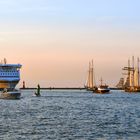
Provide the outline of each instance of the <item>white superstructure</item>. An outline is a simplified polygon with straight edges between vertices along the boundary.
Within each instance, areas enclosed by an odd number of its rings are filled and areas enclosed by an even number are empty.
[[[5,63],[1,63],[0,66],[0,90],[3,90],[5,88],[9,90],[13,90],[20,80],[20,69],[22,65],[20,64],[7,64],[6,65],[6,61],[4,61]]]

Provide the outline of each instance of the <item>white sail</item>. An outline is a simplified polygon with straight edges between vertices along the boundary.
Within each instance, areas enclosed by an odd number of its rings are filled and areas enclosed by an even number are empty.
[[[138,68],[136,68],[134,72],[134,86],[138,86]]]
[[[92,62],[90,70],[90,88],[93,88],[93,59]]]
[[[130,71],[129,80],[129,86],[132,87],[133,83],[133,79],[132,74]]]
[[[139,83],[140,78],[139,80],[140,76],[139,71],[139,65],[140,61],[138,56],[137,61],[137,69],[138,73],[137,71],[137,76],[138,82],[137,80],[138,84],[138,88],[140,86]]]
[[[94,75],[93,64],[93,60],[91,64],[91,62],[89,62],[89,66],[88,75],[86,82],[85,87],[89,89],[93,89],[94,85]]]
[[[134,75],[134,86],[137,86],[138,88],[139,84],[139,57],[137,60],[137,67],[135,68]]]

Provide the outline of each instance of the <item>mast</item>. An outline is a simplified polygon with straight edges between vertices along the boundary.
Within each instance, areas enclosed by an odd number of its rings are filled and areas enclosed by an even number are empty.
[[[138,70],[137,66],[134,70],[134,87],[137,87],[138,85]]]
[[[139,87],[139,58],[137,58],[137,65],[134,69],[134,87]]]
[[[134,74],[135,71],[134,66],[134,56],[132,56],[132,80],[131,78],[132,82],[132,87],[134,87],[134,79],[135,81]]]
[[[103,84],[103,80],[101,76],[100,83],[101,81],[101,87]]]
[[[87,79],[86,82],[85,87],[89,89],[93,89],[94,85],[94,80],[95,76],[94,78],[94,73],[93,60],[89,62],[89,66]]]
[[[93,61],[92,59],[91,71],[91,88],[93,88]]]
[[[129,84],[130,88],[132,85],[131,75],[130,68],[130,58],[128,61],[128,72]]]
[[[139,86],[139,63],[140,61],[138,56],[137,61],[138,73],[138,88]]]
[[[91,76],[90,71],[90,66],[91,68],[90,63],[89,61],[89,67],[88,74],[87,87],[88,88],[90,88],[90,74]]]

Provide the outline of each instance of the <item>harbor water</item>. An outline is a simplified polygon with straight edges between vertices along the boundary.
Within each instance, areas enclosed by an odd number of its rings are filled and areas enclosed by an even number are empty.
[[[92,92],[83,90],[41,90],[41,97],[37,97],[33,96],[34,90],[22,90],[22,96],[20,100],[0,100],[0,140],[140,140],[140,94],[129,94],[122,91],[111,91],[111,94],[107,94],[103,95],[99,94],[93,94]]]

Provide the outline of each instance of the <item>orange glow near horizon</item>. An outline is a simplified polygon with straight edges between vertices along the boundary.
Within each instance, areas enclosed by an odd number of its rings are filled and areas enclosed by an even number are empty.
[[[60,28],[60,29],[55,28],[55,30],[51,28],[50,29],[46,28],[45,29],[39,28],[24,31],[21,28],[18,32],[17,30],[5,33],[0,33],[0,40],[1,52],[0,50],[1,59],[6,58],[9,63],[21,63],[23,66],[21,72],[21,80],[19,86],[22,86],[22,82],[25,81],[27,87],[36,86],[39,82],[42,87],[58,86],[59,87],[81,87],[84,85],[87,75],[88,66],[88,62],[92,59],[94,59],[96,77],[96,81],[98,84],[101,76],[108,85],[114,86],[121,76],[121,70],[124,65],[127,65],[127,58],[133,55],[139,56],[140,47],[140,43],[137,35],[140,34],[139,32],[132,33],[127,31],[111,30],[107,29],[102,31],[95,30],[91,28],[91,30],[87,29],[77,28],[73,27],[73,29]]]

